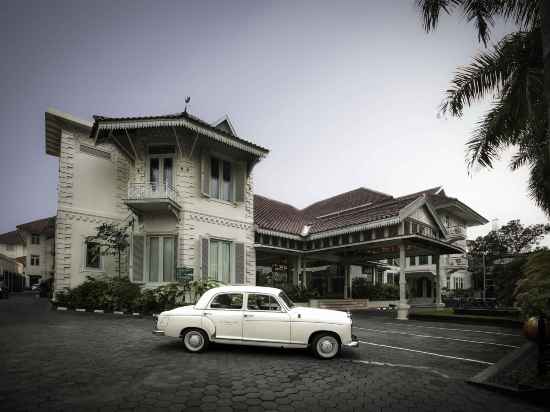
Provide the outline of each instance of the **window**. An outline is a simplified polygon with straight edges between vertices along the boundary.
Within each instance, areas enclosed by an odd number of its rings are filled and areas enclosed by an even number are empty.
[[[376,274],[376,284],[383,284],[383,272],[381,271],[377,271]]]
[[[97,270],[101,269],[101,261],[100,248],[98,242],[85,242],[85,268],[88,269]]]
[[[413,256],[409,258],[410,263],[409,266],[413,266],[416,265],[416,258],[417,257]]]
[[[454,280],[454,289],[463,289],[464,285],[463,278],[461,277],[455,277]]]
[[[421,255],[423,256],[419,256],[419,264],[422,265],[427,265],[428,263],[428,256],[426,255]]]
[[[39,255],[31,255],[31,259],[30,262],[31,266],[39,266],[40,264],[40,259]]]
[[[148,278],[149,282],[167,282],[174,281],[175,275],[176,251],[177,242],[175,236],[150,236],[147,238],[148,256]]]
[[[233,201],[234,198],[233,193],[233,174],[231,162],[213,157],[210,158],[210,197],[228,201]]]
[[[284,291],[282,291],[279,295],[279,296],[284,302],[289,309],[290,309],[296,306],[295,305],[292,300],[288,297]]]
[[[268,295],[256,294],[248,294],[247,303],[247,310],[274,311],[280,311],[281,309],[279,304],[276,299],[272,296]]]
[[[35,245],[39,245],[40,243],[40,235],[38,234],[32,234],[31,237],[31,244]]]
[[[227,284],[231,283],[231,256],[232,242],[227,241],[211,239],[209,246],[209,278],[214,279]]]
[[[413,234],[418,233],[418,224],[416,223],[412,223],[411,226],[412,227],[411,231]]]
[[[214,298],[210,304],[210,308],[215,309],[232,309],[237,310],[242,309],[243,301],[243,295],[239,293],[223,293],[214,297]]]

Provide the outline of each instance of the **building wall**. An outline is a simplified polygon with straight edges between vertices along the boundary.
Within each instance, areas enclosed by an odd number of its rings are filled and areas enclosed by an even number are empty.
[[[104,257],[103,271],[85,271],[83,266],[84,258],[84,241],[87,236],[95,235],[97,226],[106,223],[114,223],[123,221],[127,214],[127,209],[123,202],[127,188],[129,166],[128,161],[115,146],[109,144],[101,145],[96,148],[99,152],[89,151],[90,147],[95,147],[85,130],[66,129],[61,132],[61,147],[59,160],[58,207],[56,224],[55,255],[55,288],[57,292],[67,287],[74,287],[81,283],[87,275],[116,274],[117,261],[111,257]],[[122,272],[127,273],[126,257],[122,258]]]
[[[151,142],[175,144],[171,130],[164,133],[151,129],[139,132],[134,141],[138,157],[133,163],[113,145],[105,144],[95,147],[85,130],[66,129],[61,132],[61,145],[59,165],[58,206],[55,245],[55,289],[72,288],[84,281],[88,275],[115,274],[117,270],[117,260],[111,257],[103,257],[102,271],[87,271],[84,267],[84,242],[86,237],[96,233],[96,227],[103,223],[124,222],[134,219],[133,232],[143,234],[171,233],[178,236],[177,266],[186,266],[194,268],[195,278],[200,277],[199,239],[203,236],[217,237],[245,243],[246,260],[245,283],[255,283],[255,259],[253,227],[253,182],[251,176],[247,180],[244,203],[237,204],[210,199],[203,196],[200,190],[200,160],[201,148],[198,144],[190,157],[193,139],[181,136],[183,155],[178,153],[173,160],[174,184],[182,210],[177,217],[170,213],[143,213],[138,217],[131,212],[124,202],[128,192],[128,185],[132,183],[145,183],[148,179],[148,167],[147,144]],[[130,252],[122,258],[123,274],[130,274]],[[104,151],[98,153],[94,149]]]
[[[19,231],[26,245],[25,251],[26,261],[25,272],[27,276],[40,276],[42,280],[50,277],[54,270],[54,258],[53,254],[54,244],[54,238],[49,238],[41,233],[40,238],[40,244],[32,244],[32,233],[24,231]],[[39,265],[31,265],[31,257],[34,255],[39,256]]]
[[[26,250],[25,245],[17,244],[16,245],[0,244],[0,254],[2,254],[8,257],[13,258],[21,257],[26,255]]]

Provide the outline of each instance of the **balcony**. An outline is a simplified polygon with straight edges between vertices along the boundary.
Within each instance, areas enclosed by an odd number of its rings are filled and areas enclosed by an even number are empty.
[[[466,239],[466,228],[462,226],[452,226],[447,228],[447,231],[449,240],[453,241],[458,240],[462,240]]]
[[[128,195],[125,201],[126,205],[135,212],[139,214],[144,213],[169,212],[174,213],[177,217],[181,208],[178,202],[178,192],[170,185],[165,183],[151,182],[145,183],[130,183],[128,186]]]
[[[457,269],[467,269],[468,267],[468,261],[466,258],[462,257],[450,257],[447,263],[447,267]]]

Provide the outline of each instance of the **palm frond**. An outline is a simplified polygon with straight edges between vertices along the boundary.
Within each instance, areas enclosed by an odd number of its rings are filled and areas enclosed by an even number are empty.
[[[417,8],[421,11],[423,26],[426,32],[430,32],[436,28],[439,20],[441,11],[443,11],[449,15],[454,6],[459,3],[459,1],[453,0],[416,0],[416,4]]]
[[[447,96],[440,108],[443,113],[449,112],[454,116],[461,117],[465,105],[470,106],[473,102],[484,98],[489,94],[499,91],[517,70],[521,69],[528,70],[531,63],[529,56],[533,46],[540,51],[540,36],[535,41],[534,37],[538,35],[538,32],[517,32],[506,36],[496,45],[492,51],[486,51],[479,54],[470,65],[459,68],[451,83],[451,88],[446,91]]]
[[[540,27],[542,12],[542,0],[501,0],[499,5],[497,7],[496,12],[504,17],[506,21],[511,21],[523,30],[528,30],[536,27]]]
[[[541,150],[538,155],[530,164],[530,174],[528,186],[529,195],[544,212],[548,215],[550,215],[550,160],[547,150]]]
[[[474,21],[479,41],[482,42],[486,47],[490,36],[490,28],[494,26],[495,22],[494,17],[499,1],[475,0],[463,0],[462,3],[463,12],[464,16],[468,22]]]

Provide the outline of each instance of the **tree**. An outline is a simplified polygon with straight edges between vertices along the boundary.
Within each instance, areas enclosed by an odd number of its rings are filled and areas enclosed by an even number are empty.
[[[523,226],[519,220],[512,220],[497,230],[493,230],[486,235],[476,239],[469,244],[469,269],[472,273],[476,287],[482,287],[482,282],[484,271],[494,280],[494,290],[495,296],[500,303],[509,304],[513,303],[513,293],[516,283],[520,279],[522,271],[521,269],[526,260],[523,254],[528,253],[536,249],[544,236],[550,232],[550,225],[538,224]],[[502,258],[511,259],[508,263]]]
[[[503,150],[512,147],[518,147],[510,165],[513,171],[526,164],[530,170],[528,189],[530,196],[550,216],[550,165],[550,141],[549,137],[550,111],[550,33],[550,7],[546,0],[417,0],[417,5],[421,11],[424,28],[429,32],[437,27],[441,11],[449,14],[460,10],[468,22],[474,22],[478,39],[486,47],[497,18],[502,18],[515,24],[519,30],[506,36],[493,46],[480,53],[469,65],[459,68],[441,106],[441,111],[456,117],[462,117],[464,107],[491,96],[495,99],[491,108],[479,122],[467,145],[470,171],[477,165],[490,168]]]
[[[97,227],[97,234],[94,236],[87,237],[87,242],[95,244],[97,249],[97,252],[102,255],[116,255],[118,258],[118,278],[121,274],[121,255],[129,247],[129,240],[128,225],[124,225],[120,226],[112,223],[104,223]]]
[[[533,316],[545,316],[550,319],[550,251],[545,250],[534,253],[529,257],[524,269],[524,274],[522,278],[518,283],[515,292],[516,302],[526,317]]]

